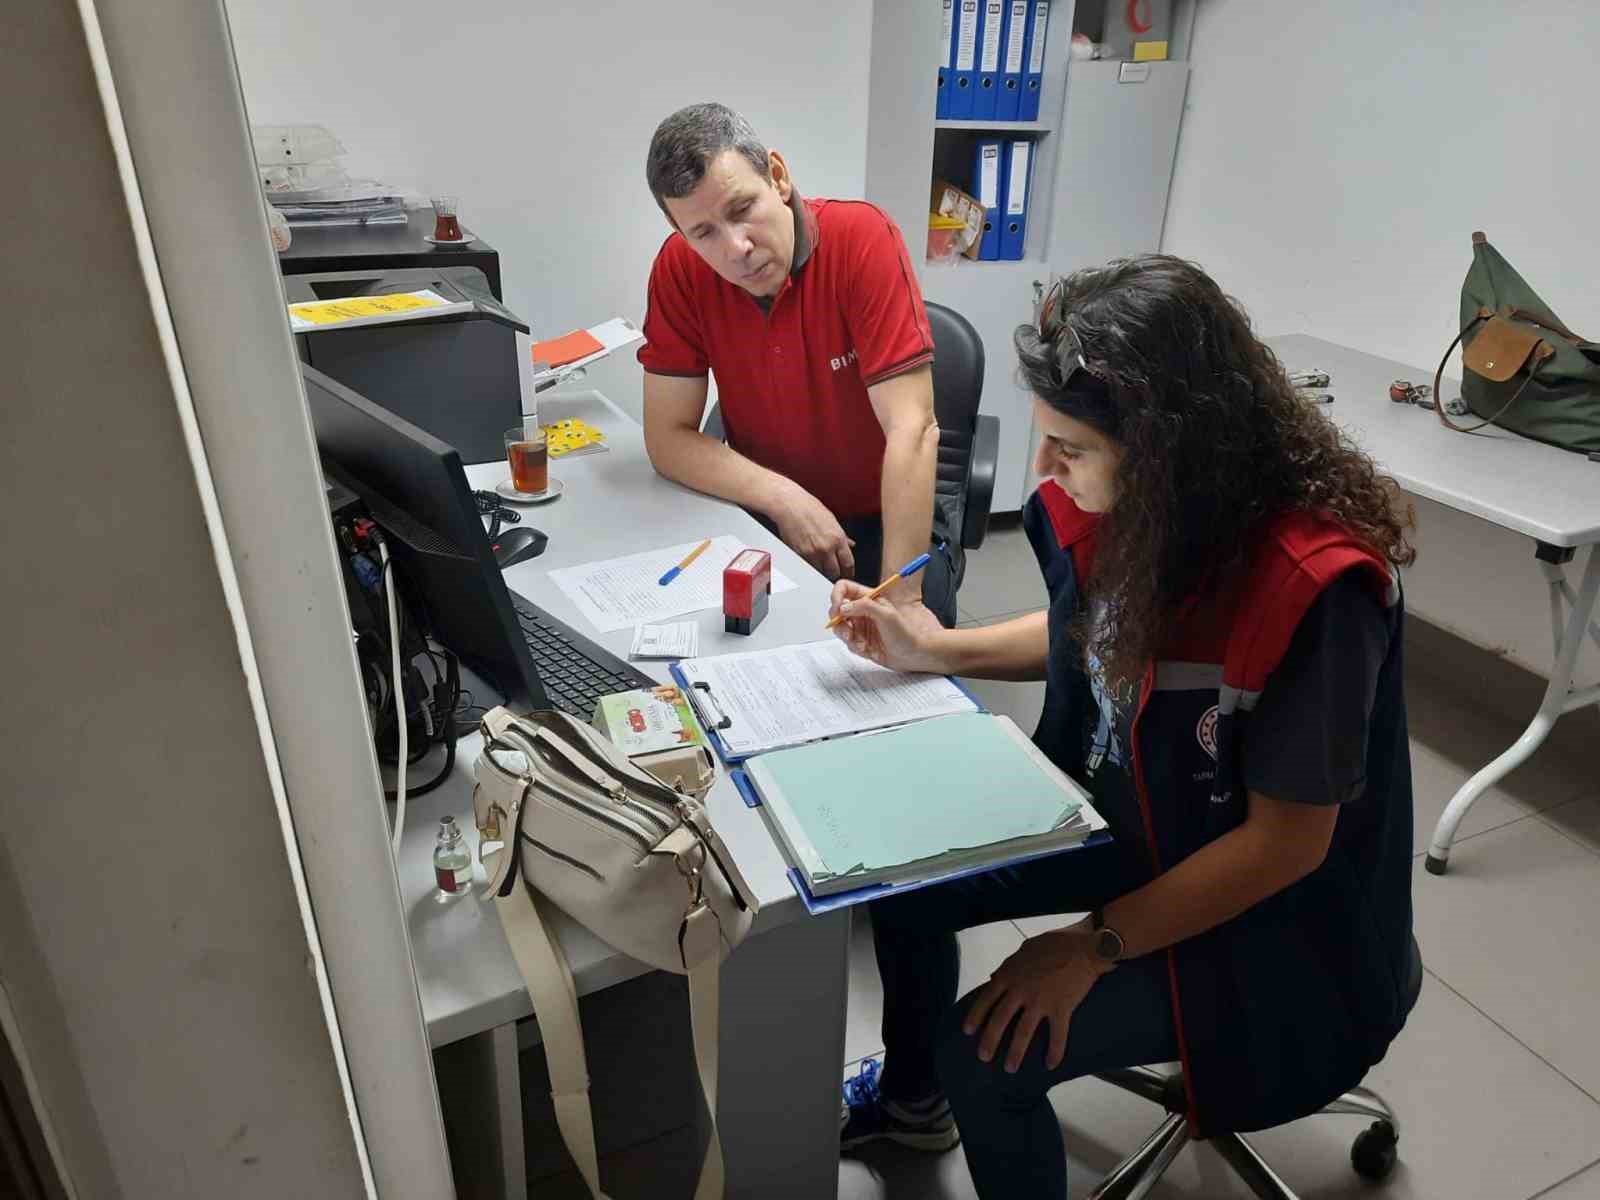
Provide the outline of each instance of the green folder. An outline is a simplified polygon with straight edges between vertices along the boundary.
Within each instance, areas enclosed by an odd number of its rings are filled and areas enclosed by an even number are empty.
[[[749,760],[744,766],[787,857],[815,897],[880,883],[898,884],[1006,862],[1075,845],[1105,825],[1084,790],[1054,766],[1008,718],[983,712],[944,716],[890,729],[773,752]]]

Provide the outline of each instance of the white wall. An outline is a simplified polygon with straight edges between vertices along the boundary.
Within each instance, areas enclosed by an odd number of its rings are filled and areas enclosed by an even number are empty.
[[[1470,232],[1481,228],[1570,326],[1600,337],[1600,236],[1600,157],[1593,152],[1596,112],[1600,110],[1600,10],[1591,0],[1548,0],[1535,6],[1494,0],[1348,0],[1335,4],[1284,4],[1279,0],[1201,0],[1194,39],[1193,70],[1162,248],[1200,262],[1248,308],[1263,334],[1303,332],[1416,366],[1416,379],[1430,375],[1456,329],[1459,287],[1470,262]],[[1548,620],[1530,543],[1437,506],[1419,505],[1421,562],[1409,586],[1413,609],[1539,670],[1549,669]]]
[[[542,338],[616,314],[642,321],[650,262],[669,230],[643,182],[646,148],[657,122],[681,105],[713,98],[742,111],[791,164],[802,193],[858,197],[864,190],[871,0],[815,0],[801,5],[702,0],[519,4],[506,0],[360,0],[335,5],[311,0],[226,0],[250,119],[254,123],[317,122],[333,128],[349,150],[348,169],[419,189],[446,188],[461,195],[463,221],[500,250],[507,302]],[[629,352],[592,370],[591,381],[630,411],[637,412],[641,375]]]

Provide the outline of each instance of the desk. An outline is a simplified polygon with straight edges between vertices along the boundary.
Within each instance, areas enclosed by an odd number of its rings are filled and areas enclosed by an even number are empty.
[[[1406,490],[1533,539],[1537,563],[1547,582],[1554,653],[1549,682],[1542,704],[1524,733],[1513,745],[1470,778],[1455,794],[1435,828],[1426,862],[1429,872],[1443,875],[1458,826],[1478,796],[1532,756],[1561,715],[1600,701],[1600,686],[1574,690],[1571,677],[1586,632],[1600,645],[1600,628],[1593,620],[1600,580],[1600,466],[1578,454],[1539,443],[1493,426],[1471,436],[1450,431],[1430,413],[1388,400],[1388,386],[1393,379],[1431,380],[1433,371],[1367,355],[1305,335],[1290,335],[1267,340],[1289,370],[1321,368],[1332,374],[1330,416]],[[1586,565],[1576,593],[1567,580],[1564,565],[1588,546]],[[1443,394],[1453,396],[1460,384],[1446,380]]]
[[[327,272],[397,268],[476,267],[484,273],[493,296],[503,302],[498,252],[481,238],[461,248],[437,247],[423,240],[423,234],[431,233],[433,219],[430,211],[412,213],[407,224],[321,227],[292,227],[290,248],[279,255],[280,272],[286,276]]]
[[[722,968],[720,1123],[727,1161],[728,1195],[813,1200],[837,1190],[838,1118],[847,992],[848,912],[812,919],[792,891],[784,863],[758,812],[747,808],[724,771],[707,798],[709,813],[762,906],[751,935]],[[548,505],[522,507],[523,521],[551,535],[544,555],[506,570],[508,585],[624,657],[632,632],[597,634],[546,575],[552,569],[728,532],[772,553],[775,565],[799,585],[774,599],[769,615],[752,638],[724,634],[720,609],[696,614],[706,655],[821,638],[830,587],[818,573],[738,508],[671,483],[651,471],[638,426],[595,391],[543,403],[545,419],[575,416],[605,430],[611,451],[551,462],[551,473],[565,484],[564,497]],[[488,1107],[481,1122],[495,1137],[506,1197],[526,1196],[515,1023],[533,1010],[493,908],[469,897],[441,904],[434,898],[431,856],[438,818],[452,812],[464,830],[472,830],[471,767],[481,745],[475,736],[462,740],[452,780],[408,807],[398,866],[429,1042],[436,1048],[470,1038],[482,1075],[475,1092]],[[648,971],[571,922],[563,920],[558,935],[573,967],[580,997]],[[503,462],[467,467],[472,486],[488,489],[508,473]],[[665,663],[641,667],[666,682]]]

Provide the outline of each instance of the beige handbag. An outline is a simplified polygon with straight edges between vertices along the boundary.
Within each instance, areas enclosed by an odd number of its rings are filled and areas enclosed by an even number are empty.
[[[602,1198],[576,990],[569,964],[546,919],[545,906],[552,903],[618,950],[650,966],[687,975],[696,1061],[713,1127],[695,1200],[719,1200],[724,1190],[724,1167],[717,1128],[718,974],[719,964],[748,933],[758,903],[698,801],[672,790],[632,763],[597,731],[558,711],[542,711],[521,717],[496,707],[482,721],[484,745],[475,766],[474,808],[482,860],[508,941],[527,984],[544,1041],[558,1127],[592,1195]]]

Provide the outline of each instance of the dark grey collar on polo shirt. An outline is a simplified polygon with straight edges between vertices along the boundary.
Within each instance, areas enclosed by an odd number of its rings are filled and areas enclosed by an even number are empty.
[[[794,222],[794,251],[790,274],[791,279],[796,277],[808,259],[813,247],[803,217],[803,201],[798,192],[792,190],[789,204]],[[769,315],[777,297],[751,296],[763,312]]]

